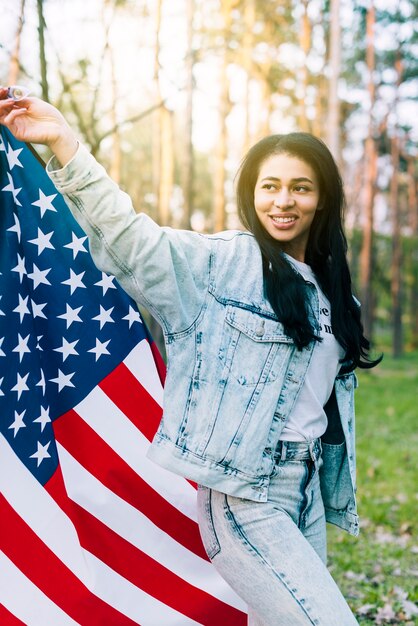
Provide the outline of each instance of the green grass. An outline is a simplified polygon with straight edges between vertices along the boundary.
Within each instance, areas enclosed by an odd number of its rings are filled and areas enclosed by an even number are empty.
[[[385,355],[384,362],[370,371],[359,370],[359,386],[356,397],[357,431],[357,461],[358,501],[361,524],[360,537],[354,538],[329,525],[329,563],[332,573],[362,625],[381,624],[418,624],[418,616],[411,602],[418,602],[418,539],[417,535],[418,503],[418,353],[414,353],[397,360]]]

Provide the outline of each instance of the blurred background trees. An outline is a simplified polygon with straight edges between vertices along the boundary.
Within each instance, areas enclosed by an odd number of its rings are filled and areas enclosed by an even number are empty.
[[[0,30],[0,84],[27,84],[34,94],[48,99],[62,110],[78,129],[81,138],[132,198],[137,209],[148,212],[161,224],[210,232],[239,226],[235,210],[233,178],[246,148],[266,134],[304,129],[325,139],[342,169],[347,195],[346,224],[356,291],[362,301],[365,328],[377,349],[389,349],[398,357],[406,350],[418,348],[418,209],[417,205],[418,75],[418,4],[411,0],[130,0],[3,0]]]

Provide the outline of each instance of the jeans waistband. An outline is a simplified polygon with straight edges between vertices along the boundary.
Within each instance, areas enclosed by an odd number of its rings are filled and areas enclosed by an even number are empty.
[[[315,462],[320,458],[322,450],[321,441],[320,439],[315,439],[310,441],[302,442],[285,441],[279,440],[275,453],[275,458],[282,461],[287,460],[308,460],[310,459]]]

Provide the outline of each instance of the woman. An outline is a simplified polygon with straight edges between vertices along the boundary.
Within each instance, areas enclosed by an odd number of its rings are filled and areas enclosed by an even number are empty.
[[[15,102],[0,89],[0,121],[20,140],[49,145],[55,156],[48,164],[49,174],[88,236],[97,267],[114,275],[127,292],[154,315],[164,330],[168,361],[163,418],[148,454],[155,462],[198,483],[199,524],[205,548],[215,567],[249,606],[249,625],[299,625],[350,626],[358,624],[326,567],[326,519],[355,535],[359,532],[355,495],[354,406],[355,368],[375,365],[367,356],[369,345],[363,334],[358,303],[352,297],[342,220],[343,192],[339,172],[325,144],[305,132],[268,137],[254,146],[242,163],[238,180],[238,210],[247,231],[226,232],[209,236],[159,227],[145,215],[134,213],[129,197],[121,192],[77,139],[58,110],[34,97]]]

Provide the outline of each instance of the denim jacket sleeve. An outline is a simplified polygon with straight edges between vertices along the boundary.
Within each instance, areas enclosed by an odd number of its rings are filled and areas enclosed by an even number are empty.
[[[108,176],[105,170],[93,157],[84,146],[80,145],[76,154],[62,169],[53,157],[47,165],[47,171],[58,191],[62,194],[74,216],[89,237],[90,251],[97,267],[103,271],[114,275],[123,288],[134,300],[148,309],[158,320],[167,334],[182,332],[191,326],[201,311],[205,298],[209,276],[210,239],[197,233],[160,227],[143,213],[135,213],[130,199]]]

